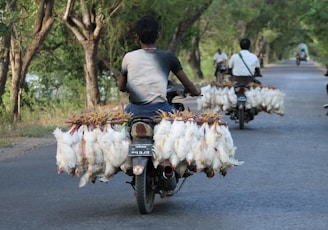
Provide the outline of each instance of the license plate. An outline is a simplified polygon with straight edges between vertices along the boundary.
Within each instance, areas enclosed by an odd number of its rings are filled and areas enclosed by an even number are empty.
[[[239,98],[238,96],[238,101],[242,102],[246,102],[246,97],[242,96],[241,96]]]
[[[129,147],[129,151],[128,156],[152,156],[152,144],[130,144]]]

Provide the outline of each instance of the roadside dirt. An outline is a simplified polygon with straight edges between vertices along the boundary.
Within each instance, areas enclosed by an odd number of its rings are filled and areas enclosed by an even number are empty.
[[[0,160],[8,159],[10,158],[14,158],[22,155],[29,151],[33,150],[35,148],[49,145],[57,143],[55,137],[51,134],[45,136],[41,137],[19,137],[13,142],[11,146],[5,147],[0,147]]]

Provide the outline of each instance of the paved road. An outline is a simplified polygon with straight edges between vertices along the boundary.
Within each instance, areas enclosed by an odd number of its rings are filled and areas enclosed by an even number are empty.
[[[286,93],[286,113],[283,117],[261,113],[242,130],[226,117],[235,144],[238,148],[235,158],[246,161],[244,165],[231,169],[225,179],[219,176],[209,179],[202,173],[189,177],[181,191],[175,196],[163,199],[156,197],[154,211],[149,215],[138,215],[132,188],[124,182],[131,180],[127,175],[119,174],[108,184],[97,183],[78,188],[78,179],[56,174],[55,158],[56,146],[52,145],[34,150],[18,158],[0,161],[0,229],[71,229],[157,229],[183,229],[266,230],[285,229],[324,230],[328,228],[328,159],[327,142],[328,120],[322,105],[328,101],[324,86],[328,81],[320,70],[310,62],[296,66],[294,61],[287,62],[264,69],[262,83],[269,85],[275,85]]]

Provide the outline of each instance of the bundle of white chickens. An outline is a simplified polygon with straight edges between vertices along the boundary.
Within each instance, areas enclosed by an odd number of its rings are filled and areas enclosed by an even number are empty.
[[[79,186],[84,187],[90,179],[94,183],[98,177],[101,182],[107,182],[120,170],[126,172],[128,168],[132,167],[131,159],[127,156],[128,152],[128,146],[130,142],[124,125],[130,118],[132,114],[121,112],[100,114],[93,111],[81,112],[79,116],[73,115],[68,122],[72,126],[68,131],[64,132],[60,129],[56,128],[53,133],[57,141],[57,151],[56,156],[57,172],[80,176],[82,173]]]
[[[226,123],[221,118],[219,114],[208,110],[199,115],[195,115],[190,111],[170,113],[161,112],[162,121],[155,126],[154,135],[154,156],[153,161],[155,168],[160,164],[168,160],[172,165],[176,172],[183,176],[186,169],[196,172],[205,172],[208,178],[212,178],[218,171],[221,175],[225,176],[230,167],[244,164],[234,158],[236,148],[234,144]]]
[[[263,85],[264,84],[249,83],[249,89],[245,91],[245,95],[247,99],[246,104],[246,109],[256,108],[258,112],[266,112],[271,114],[274,113],[280,115],[284,115],[284,103],[285,93],[276,87]],[[205,109],[209,109],[213,111],[221,111],[225,112],[230,110],[231,108],[235,108],[237,103],[237,97],[234,91],[235,82],[227,82],[219,84],[215,82],[201,88],[202,94],[203,96],[198,98],[197,102],[199,110]]]
[[[169,161],[176,172],[183,176],[186,170],[197,172],[205,172],[207,177],[211,178],[217,173],[225,176],[229,168],[243,164],[233,157],[236,149],[226,123],[220,117],[218,113],[207,111],[197,116],[190,111],[169,113],[159,111],[160,119],[155,119],[160,122],[154,127],[154,148],[153,163],[155,168]],[[100,114],[92,112],[82,113],[78,116],[73,116],[70,120],[71,127],[69,131],[64,132],[60,129],[56,128],[53,133],[57,141],[57,152],[56,156],[58,173],[66,172],[67,174],[81,176],[79,186],[84,187],[90,179],[94,183],[98,179],[103,182],[108,182],[117,172],[122,171],[126,173],[132,168],[132,164],[131,159],[128,155],[128,147],[130,142],[129,135],[125,126],[126,122],[131,118],[132,114],[119,113],[113,114],[109,113],[105,114]]]

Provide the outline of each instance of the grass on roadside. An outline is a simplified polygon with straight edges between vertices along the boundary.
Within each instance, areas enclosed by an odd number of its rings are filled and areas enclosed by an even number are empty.
[[[46,108],[41,111],[33,112],[26,112],[22,113],[23,121],[15,123],[8,122],[3,116],[0,120],[2,127],[0,130],[0,147],[9,147],[13,145],[18,140],[23,137],[42,137],[48,135],[52,135],[53,130],[57,127],[65,129],[69,129],[67,122],[69,117],[73,114],[77,115],[84,110],[82,109],[76,109],[64,108],[60,109],[58,108],[54,109]],[[114,109],[118,109],[122,106],[118,102],[99,107],[96,111],[104,111]]]
[[[55,126],[44,126],[41,124],[35,124],[33,125],[19,125],[19,127],[17,127],[9,129],[5,129],[1,130],[0,135],[0,147],[9,147],[13,145],[17,140],[23,137],[40,137],[48,135],[52,133],[52,132],[55,128]]]

